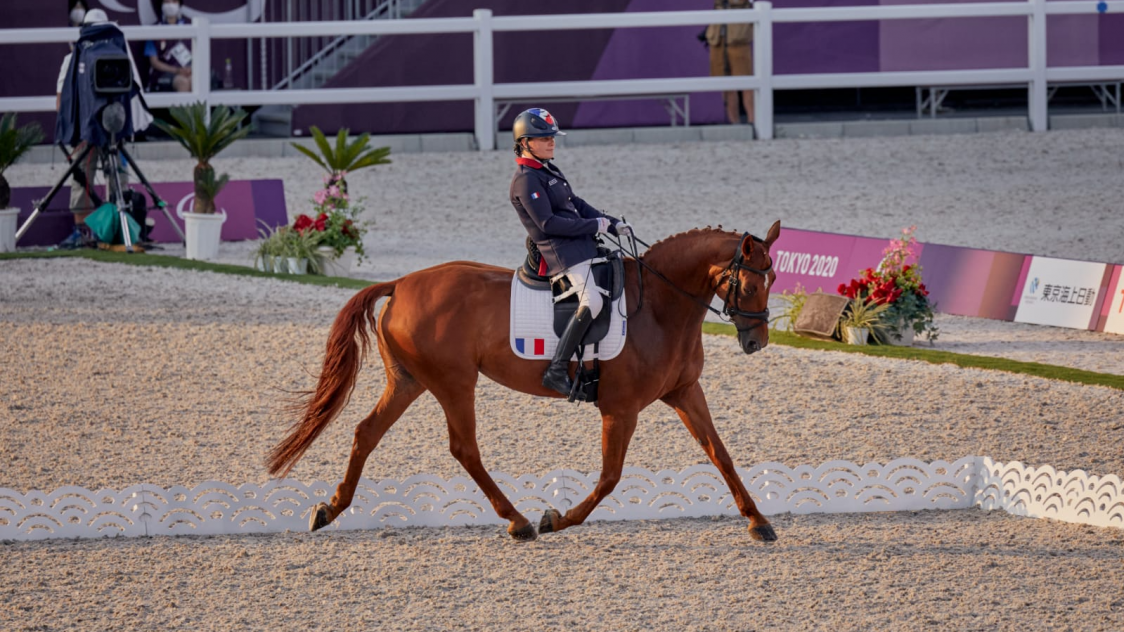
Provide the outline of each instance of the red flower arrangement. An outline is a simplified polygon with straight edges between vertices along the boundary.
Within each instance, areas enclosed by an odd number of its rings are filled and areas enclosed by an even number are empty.
[[[929,342],[936,339],[939,330],[933,325],[933,310],[928,300],[929,292],[921,279],[921,266],[915,263],[911,264],[906,263],[912,256],[916,240],[912,233],[916,230],[915,226],[903,230],[901,239],[891,240],[877,269],[869,268],[862,270],[859,277],[838,286],[838,293],[852,299],[860,299],[872,304],[889,306],[882,314],[882,319],[892,332],[908,326],[917,334],[925,333]]]

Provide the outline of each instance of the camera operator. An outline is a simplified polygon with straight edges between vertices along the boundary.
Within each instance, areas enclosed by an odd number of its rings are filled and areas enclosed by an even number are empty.
[[[169,40],[145,42],[144,55],[150,63],[150,75],[147,89],[151,92],[160,91],[190,92],[192,88],[192,53],[190,40]],[[163,23],[174,25],[189,23],[183,14],[182,0],[163,0],[161,7]]]

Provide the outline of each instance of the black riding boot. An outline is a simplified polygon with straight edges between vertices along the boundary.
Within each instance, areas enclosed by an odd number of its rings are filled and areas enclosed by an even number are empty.
[[[588,307],[581,306],[572,317],[561,337],[555,353],[550,365],[544,374],[542,384],[564,395],[569,396],[573,386],[568,374],[569,363],[585,334],[594,320]]]

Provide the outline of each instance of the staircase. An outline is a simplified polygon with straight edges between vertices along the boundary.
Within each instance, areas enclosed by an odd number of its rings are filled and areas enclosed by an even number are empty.
[[[358,57],[377,40],[378,36],[356,35],[354,36],[298,38],[276,38],[260,41],[259,47],[263,70],[259,79],[262,89],[278,90],[293,89],[316,89],[323,85]],[[262,20],[266,22],[295,22],[308,21],[400,19],[413,13],[426,0],[267,0]],[[286,137],[291,136],[291,122],[294,106],[270,105],[257,110],[252,117],[257,132],[263,136]]]

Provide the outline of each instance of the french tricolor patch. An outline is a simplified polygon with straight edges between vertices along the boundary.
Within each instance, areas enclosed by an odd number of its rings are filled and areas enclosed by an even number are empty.
[[[531,338],[516,338],[515,340],[517,351],[522,354],[530,354],[538,356],[545,356],[545,339],[539,338],[529,339]]]
[[[531,194],[531,198],[533,199],[537,199],[541,196],[537,193],[539,192],[532,192]]]

